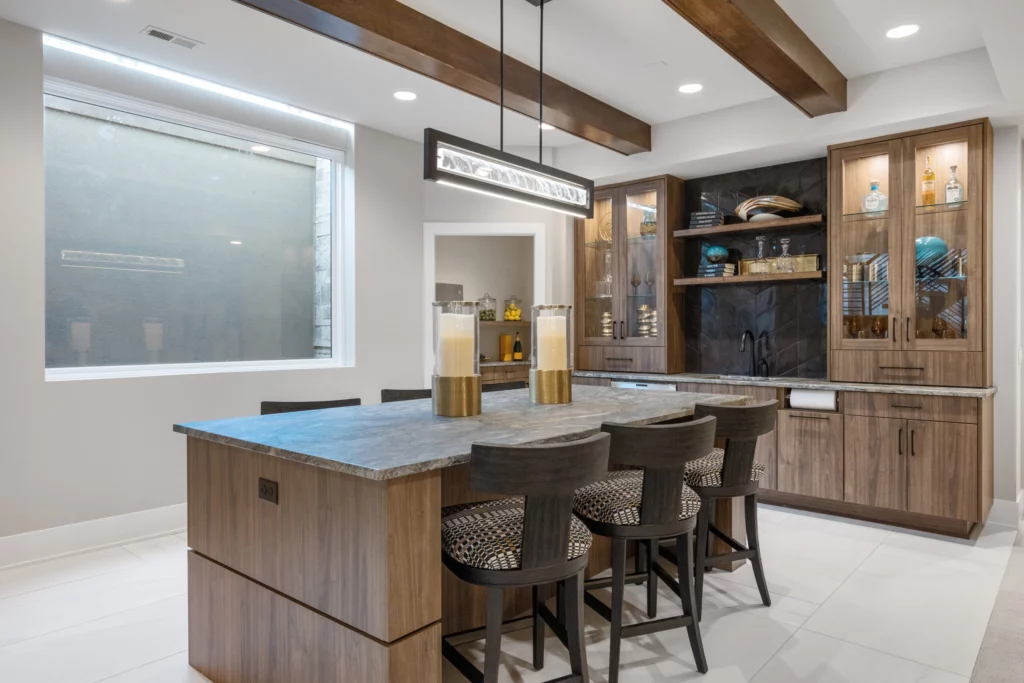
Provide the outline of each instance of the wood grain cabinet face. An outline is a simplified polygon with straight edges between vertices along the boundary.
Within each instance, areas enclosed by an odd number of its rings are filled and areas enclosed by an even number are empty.
[[[844,501],[852,503],[901,510],[907,510],[907,445],[908,439],[907,420],[899,419],[846,415],[844,419],[845,431]]]
[[[907,425],[909,430],[908,491],[908,511],[925,514],[980,522],[978,495],[978,434],[976,425],[908,420]]]
[[[779,491],[835,500],[843,500],[844,427],[842,414],[819,413],[787,410],[778,412],[778,460],[777,487]]]

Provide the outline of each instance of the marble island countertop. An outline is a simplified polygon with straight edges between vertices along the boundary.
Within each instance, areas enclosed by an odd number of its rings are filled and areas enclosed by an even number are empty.
[[[598,432],[603,422],[647,424],[689,416],[697,403],[737,404],[746,399],[737,396],[687,393],[646,393],[588,386],[575,386],[572,404],[557,406],[533,405],[527,389],[483,394],[483,414],[466,418],[441,418],[433,415],[431,400],[423,400],[209,421],[174,425],[174,431],[193,437],[375,480],[391,479],[468,462],[473,442],[519,445],[561,442],[584,438]]]
[[[782,388],[792,388],[857,392],[958,397],[971,398],[983,398],[996,393],[996,388],[970,388],[836,382],[820,379],[784,378],[771,378],[710,374],[662,374],[596,371],[574,371],[574,377],[610,379],[614,381],[664,383],[684,383],[750,386],[774,386]]]

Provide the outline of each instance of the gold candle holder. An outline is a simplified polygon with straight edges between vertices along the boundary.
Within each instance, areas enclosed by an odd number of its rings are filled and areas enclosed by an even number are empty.
[[[445,417],[467,417],[481,414],[482,380],[481,375],[476,375],[460,377],[443,377],[435,375],[432,378],[432,393],[433,411],[435,415]]]
[[[572,402],[572,386],[571,379],[572,371],[568,369],[556,370],[545,370],[531,369],[529,374],[530,386],[530,395],[532,403],[547,405],[567,404]]]

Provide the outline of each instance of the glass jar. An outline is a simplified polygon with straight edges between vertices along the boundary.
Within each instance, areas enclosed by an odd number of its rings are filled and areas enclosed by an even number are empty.
[[[533,314],[531,367],[535,370],[568,370],[572,369],[570,356],[571,346],[571,306],[559,305],[534,305],[532,309]]]
[[[758,254],[756,260],[750,263],[748,270],[749,274],[769,274],[771,271],[771,265],[765,255],[765,247],[769,237],[761,235],[756,237],[758,245]]]
[[[504,320],[518,322],[522,320],[521,300],[513,295],[505,300]]]
[[[791,238],[781,238],[779,241],[781,246],[782,252],[780,256],[776,258],[776,271],[779,273],[796,273],[795,261],[789,253],[789,249]]]
[[[480,321],[489,322],[496,321],[496,312],[497,300],[489,295],[488,293],[485,293],[483,297],[479,299],[479,307],[480,311],[479,316]]]
[[[434,375],[438,377],[468,377],[479,375],[478,302],[452,301],[452,302],[434,302]]]

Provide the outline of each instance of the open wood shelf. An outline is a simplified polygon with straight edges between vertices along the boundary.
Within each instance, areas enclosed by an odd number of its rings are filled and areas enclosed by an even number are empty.
[[[823,271],[811,271],[807,272],[737,275],[725,277],[689,277],[674,280],[674,286],[710,286],[736,284],[745,284],[763,282],[768,282],[823,279],[824,275]]]
[[[678,230],[674,231],[674,236],[680,238],[688,238],[755,231],[761,232],[806,225],[811,225],[824,223],[824,217],[820,214],[808,215],[791,218],[730,224],[708,228],[701,228]]]

